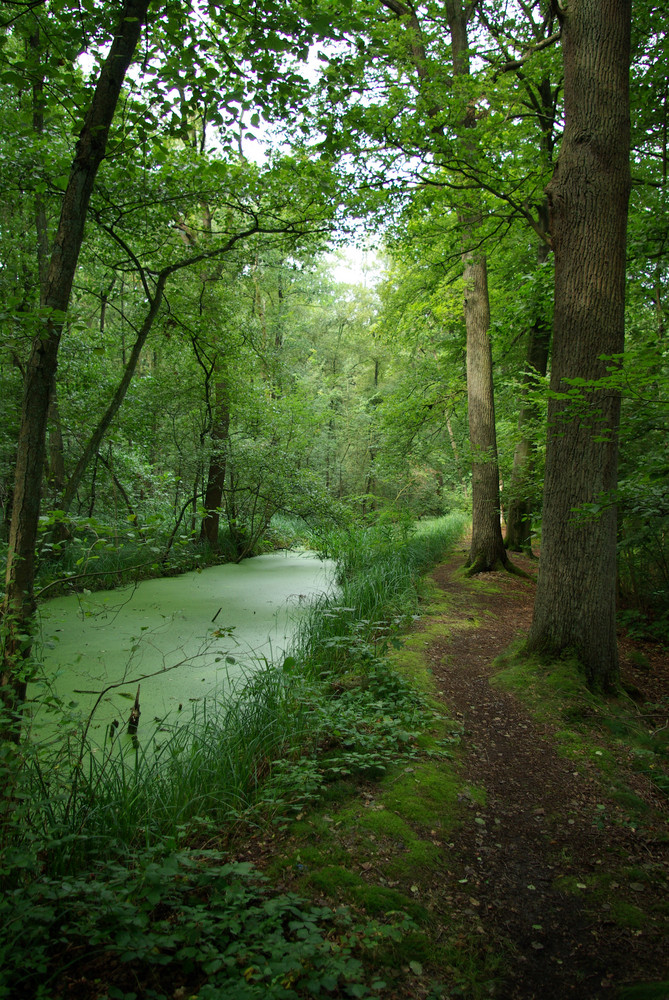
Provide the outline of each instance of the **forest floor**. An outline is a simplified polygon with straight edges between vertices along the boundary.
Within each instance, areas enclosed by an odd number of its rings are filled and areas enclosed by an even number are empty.
[[[416,759],[379,784],[359,785],[353,797],[333,795],[320,809],[305,815],[288,832],[252,845],[244,855],[266,869],[285,889],[350,903],[369,915],[405,908],[422,928],[387,964],[396,963],[382,996],[393,998],[501,997],[505,1000],[669,998],[669,836],[667,800],[652,779],[662,757],[631,746],[631,729],[648,738],[666,727],[669,710],[669,656],[659,647],[621,640],[622,676],[633,697],[619,699],[613,709],[575,684],[569,666],[552,677],[497,660],[530,627],[537,561],[513,557],[529,578],[499,572],[468,580],[461,551],[434,571],[423,616],[397,656],[398,667],[416,674],[418,659],[460,736],[454,759],[441,763]]]

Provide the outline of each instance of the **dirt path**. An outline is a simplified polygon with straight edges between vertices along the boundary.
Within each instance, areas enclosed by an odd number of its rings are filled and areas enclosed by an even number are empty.
[[[504,573],[491,574],[478,592],[458,575],[463,556],[459,555],[432,575],[439,589],[448,595],[452,625],[444,636],[433,637],[427,653],[437,684],[450,709],[464,722],[464,778],[487,789],[486,806],[468,803],[472,821],[462,825],[450,850],[448,862],[454,906],[493,947],[510,950],[511,978],[502,994],[506,1000],[557,1000],[568,996],[586,1000],[613,996],[624,983],[666,979],[669,950],[662,934],[662,910],[666,918],[668,845],[650,829],[635,828],[618,803],[610,799],[594,762],[560,755],[552,730],[533,721],[520,701],[489,683],[493,660],[530,624],[534,584]],[[653,808],[664,807],[650,784],[633,775],[636,794],[646,798]],[[530,573],[535,570],[527,559],[514,560]],[[485,584],[500,588],[493,594]]]

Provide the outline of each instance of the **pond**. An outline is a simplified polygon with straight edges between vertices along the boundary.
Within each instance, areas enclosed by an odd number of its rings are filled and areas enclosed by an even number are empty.
[[[175,577],[144,581],[134,586],[50,600],[39,608],[39,624],[43,650],[43,678],[31,686],[28,697],[37,705],[52,691],[75,717],[87,717],[98,701],[89,734],[100,743],[114,719],[124,729],[140,686],[141,727],[153,730],[156,722],[183,712],[190,718],[191,707],[224,687],[229,689],[263,659],[280,662],[288,648],[296,622],[314,597],[330,589],[333,564],[319,560],[313,553],[291,551],[264,555],[238,563],[216,566]],[[43,725],[51,730],[50,713],[38,710],[32,724],[38,736]]]

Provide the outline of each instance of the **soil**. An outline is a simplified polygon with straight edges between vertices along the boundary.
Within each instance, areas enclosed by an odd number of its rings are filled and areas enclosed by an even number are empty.
[[[623,984],[663,980],[669,976],[666,928],[669,837],[656,820],[637,825],[610,796],[594,761],[570,758],[559,752],[554,731],[534,721],[520,700],[490,684],[494,659],[530,626],[535,582],[502,572],[487,574],[484,581],[495,586],[477,592],[462,579],[463,557],[459,554],[432,574],[436,585],[448,594],[454,620],[481,619],[478,628],[449,628],[449,634],[433,639],[427,653],[434,676],[449,709],[463,721],[464,780],[486,788],[486,806],[468,803],[472,821],[462,824],[449,850],[447,891],[453,908],[491,947],[507,951],[511,973],[505,988],[494,994],[512,1000],[613,997]],[[669,705],[669,662],[661,648],[645,647],[641,658],[637,644],[621,641],[621,669],[624,682],[635,689],[635,697],[653,708]],[[648,817],[666,816],[666,800],[651,782],[632,770],[624,755],[617,765],[636,796],[648,805]],[[537,562],[514,555],[514,563],[534,578]],[[626,927],[613,917],[622,910],[629,915]]]

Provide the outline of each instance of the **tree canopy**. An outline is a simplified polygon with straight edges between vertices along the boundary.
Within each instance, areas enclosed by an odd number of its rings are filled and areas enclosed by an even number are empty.
[[[267,543],[282,515],[314,525],[385,517],[412,520],[460,507],[473,510],[472,570],[511,564],[502,540],[501,510],[509,549],[531,549],[540,531],[544,583],[530,642],[551,655],[575,646],[592,685],[615,686],[615,607],[660,633],[669,613],[666,561],[665,347],[667,127],[666,18],[654,5],[580,1],[566,12],[556,3],[409,4],[400,0],[168,3],[4,2],[0,30],[0,105],[3,111],[0,288],[2,323],[0,487],[7,558],[2,693],[10,715],[19,709],[28,682],[36,574],[56,565],[96,518],[117,538],[155,538],[161,565],[188,546],[243,559]],[[375,287],[338,282],[328,268],[327,250],[372,240],[384,270]],[[613,228],[590,231],[581,200],[603,161],[593,218]],[[574,330],[604,329],[597,309],[616,301],[610,336],[587,341]],[[611,44],[608,71],[591,53]],[[605,616],[585,600],[586,593],[608,604]],[[586,624],[606,619],[606,639]],[[591,159],[577,160],[587,134]]]

